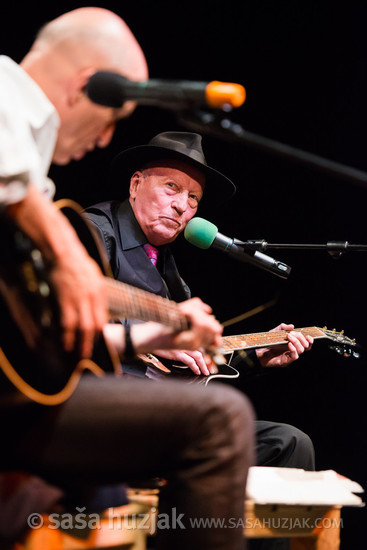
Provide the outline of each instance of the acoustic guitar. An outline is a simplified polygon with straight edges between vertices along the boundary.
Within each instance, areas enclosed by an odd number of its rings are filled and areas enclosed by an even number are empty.
[[[0,229],[2,236],[0,243],[0,315],[1,323],[0,346],[0,371],[6,376],[0,376],[0,392],[9,391],[9,382],[30,399],[45,405],[56,405],[62,403],[72,394],[83,372],[88,370],[99,376],[109,371],[121,376],[122,368],[116,353],[104,340],[102,336],[96,339],[92,360],[80,359],[75,352],[65,352],[61,340],[60,313],[57,298],[50,277],[50,267],[32,241],[8,218],[0,216]],[[108,298],[109,315],[111,319],[129,318],[159,322],[178,331],[188,329],[189,321],[174,302],[115,280],[110,276],[110,269],[105,251],[93,230],[80,214],[80,206],[70,201],[59,201],[59,206],[76,230],[82,242],[106,274],[105,281]],[[20,319],[23,330],[18,327]],[[35,340],[37,345],[31,345]]]

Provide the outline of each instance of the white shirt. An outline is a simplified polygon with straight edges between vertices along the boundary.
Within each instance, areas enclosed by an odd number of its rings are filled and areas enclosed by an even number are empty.
[[[54,193],[54,184],[47,176],[56,142],[60,120],[55,108],[41,89],[20,66],[8,57],[0,55],[0,203],[9,204],[19,201],[27,194],[27,183],[31,182],[51,197]]]

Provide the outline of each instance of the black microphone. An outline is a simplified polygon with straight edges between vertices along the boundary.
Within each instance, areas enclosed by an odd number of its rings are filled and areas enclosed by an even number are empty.
[[[241,85],[233,83],[226,83],[215,81],[209,82],[201,82],[182,80],[164,80],[152,79],[138,82],[132,81],[114,72],[100,71],[91,76],[84,89],[88,97],[94,102],[101,105],[116,108],[120,108],[126,100],[133,100],[142,105],[149,105],[171,109],[186,109],[195,108],[201,105],[206,105],[213,108],[222,108],[225,104],[234,107],[239,107],[244,103],[246,96],[245,88]]]
[[[291,267],[277,260],[258,251],[246,253],[243,247],[245,243],[236,239],[229,238],[218,232],[218,228],[212,223],[199,217],[195,217],[189,221],[184,232],[185,239],[192,244],[203,249],[207,249],[212,246],[217,249],[221,250],[230,256],[239,260],[250,263],[283,278],[287,278],[291,271]]]

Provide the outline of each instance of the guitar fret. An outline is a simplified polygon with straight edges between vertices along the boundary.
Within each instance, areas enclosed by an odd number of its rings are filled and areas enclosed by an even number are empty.
[[[188,322],[186,318],[180,311],[176,303],[160,296],[154,295],[148,292],[125,284],[115,280],[106,278],[110,316],[115,319],[122,317],[131,317],[140,319],[146,321],[155,321],[171,327],[176,330],[184,330],[188,328]]]

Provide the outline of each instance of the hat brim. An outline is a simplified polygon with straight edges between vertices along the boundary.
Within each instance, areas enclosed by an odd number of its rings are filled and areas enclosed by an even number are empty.
[[[204,197],[221,200],[229,200],[236,193],[236,188],[233,182],[220,172],[180,152],[163,147],[152,145],[142,145],[125,150],[120,153],[112,160],[111,167],[111,172],[114,179],[118,178],[121,183],[121,177],[127,176],[129,179],[135,171],[140,169],[146,164],[153,161],[166,160],[179,160],[196,168],[206,176],[206,181]]]

